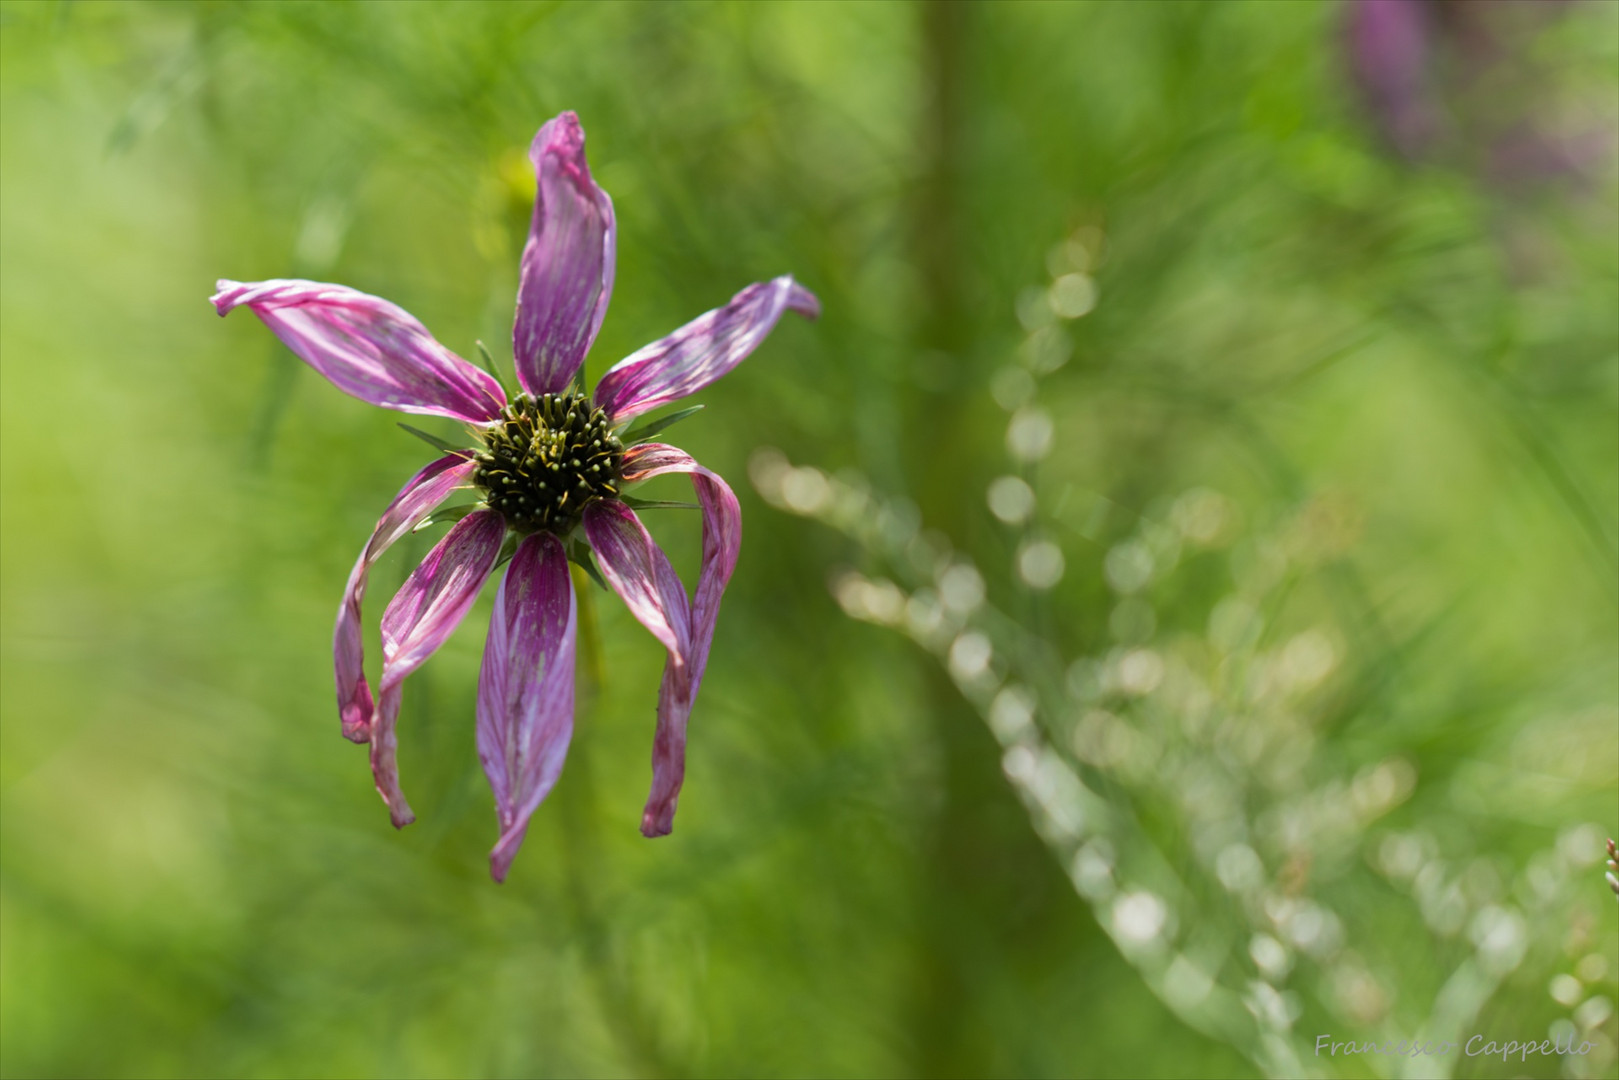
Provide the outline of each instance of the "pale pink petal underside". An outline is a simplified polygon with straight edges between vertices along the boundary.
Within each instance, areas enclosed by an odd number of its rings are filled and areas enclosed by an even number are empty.
[[[522,255],[513,339],[515,365],[521,386],[533,395],[563,391],[580,367],[601,326],[613,287],[616,253],[614,212],[610,198],[593,181],[586,161],[584,132],[574,112],[565,112],[543,125],[531,144],[530,157],[536,172],[537,192],[529,236]]]
[[[494,880],[503,881],[522,842],[530,817],[560,777],[572,732],[575,676],[576,610],[565,550],[555,535],[531,534],[519,545],[497,591],[481,670],[477,710],[478,753],[494,794],[501,835],[489,859]]]
[[[370,568],[392,544],[409,532],[456,489],[468,483],[476,463],[453,453],[430,463],[407,482],[382,515],[370,539],[351,570],[334,629],[334,664],[338,705],[344,736],[362,744],[370,739],[374,708],[372,693],[364,675],[361,609]]]
[[[402,586],[383,614],[381,625],[383,668],[379,686],[379,700],[371,735],[371,761],[377,789],[389,807],[392,822],[400,828],[415,819],[399,785],[397,765],[397,725],[403,680],[444,643],[471,607],[498,554],[505,531],[505,520],[494,510],[480,510],[467,515],[435,546]]]
[[[299,280],[273,280],[249,283],[220,280],[211,301],[221,316],[242,305],[253,311],[288,348],[346,393],[376,405],[410,413],[440,415],[479,424],[495,419],[506,400],[496,379],[438,343],[417,319],[390,302],[344,286]]]
[[[667,336],[646,346],[612,367],[597,384],[593,400],[617,423],[699,391],[734,369],[766,338],[784,312],[791,309],[812,320],[820,314],[819,304],[813,294],[786,275],[743,288],[727,305],[708,312]]]
[[[703,512],[703,557],[697,586],[690,608],[689,648],[684,666],[667,665],[660,690],[658,720],[653,752],[653,784],[643,816],[642,833],[650,838],[670,833],[684,774],[687,723],[704,674],[723,594],[736,565],[741,539],[740,509],[733,492],[721,478],[675,447],[649,442],[627,451],[622,468],[625,482],[634,482],[672,471],[689,474]]]

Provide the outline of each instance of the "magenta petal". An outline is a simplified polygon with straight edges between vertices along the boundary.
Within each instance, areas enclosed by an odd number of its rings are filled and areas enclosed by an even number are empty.
[[[296,280],[272,280],[247,284],[221,279],[211,300],[221,317],[240,305],[248,307],[291,349],[341,390],[369,403],[410,413],[435,414],[480,424],[495,418],[506,401],[497,380],[438,343],[418,320],[394,304],[343,286]]]
[[[539,182],[529,236],[523,252],[513,336],[516,371],[523,388],[533,395],[563,391],[581,365],[600,328],[612,291],[616,256],[615,223],[611,199],[592,180],[584,153],[585,134],[572,111],[562,113],[539,129],[529,151]]]
[[[402,586],[383,614],[381,625],[383,668],[379,689],[379,705],[372,728],[371,761],[377,789],[389,807],[392,821],[399,828],[415,820],[398,783],[396,727],[403,680],[444,643],[471,607],[498,554],[505,531],[505,520],[494,510],[480,510],[467,515],[435,546]]]
[[[647,345],[611,368],[597,384],[593,400],[617,423],[693,393],[713,383],[740,364],[768,335],[784,311],[792,310],[812,320],[820,314],[819,302],[810,292],[786,275],[746,287],[725,306],[706,313],[664,338]]]
[[[658,724],[653,751],[653,785],[643,816],[642,831],[648,838],[669,834],[683,778],[687,721],[705,671],[721,599],[736,565],[741,540],[740,509],[733,492],[722,479],[681,450],[664,444],[648,443],[631,448],[623,458],[623,480],[632,483],[668,472],[689,473],[703,511],[703,556],[697,587],[690,611],[690,643],[684,670],[668,665],[660,691]]]
[[[632,613],[669,651],[670,663],[683,668],[689,645],[689,607],[685,590],[664,552],[660,549],[632,510],[620,501],[609,499],[591,503],[584,512],[585,531],[606,581],[624,601]]]
[[[669,833],[675,804],[683,777],[686,722],[712,634],[712,617],[697,655],[693,615],[683,587],[668,560],[630,508],[617,500],[602,500],[587,507],[584,518],[586,533],[605,578],[636,616],[667,648],[668,653],[659,704],[659,716],[653,755],[654,777],[653,792],[643,816],[642,833],[650,837]],[[721,550],[710,559],[709,529],[705,523],[704,580],[708,580],[711,562],[727,579],[734,564],[739,525],[730,491],[718,482],[733,510],[729,562]],[[679,450],[649,443],[679,456]],[[710,515],[705,502],[705,522]],[[700,584],[699,597],[706,595]]]
[[[480,759],[492,787],[502,834],[489,859],[494,880],[503,881],[520,846],[531,815],[549,793],[561,772],[572,733],[575,676],[576,612],[565,549],[555,536],[535,533],[520,544],[498,589],[483,659],[477,707],[477,737]]]
[[[338,703],[344,736],[360,744],[369,741],[373,719],[373,696],[364,676],[361,610],[369,569],[393,543],[406,534],[455,490],[468,482],[476,464],[461,456],[451,454],[430,463],[408,481],[385,510],[370,539],[351,571],[337,618],[334,634],[334,662]]]

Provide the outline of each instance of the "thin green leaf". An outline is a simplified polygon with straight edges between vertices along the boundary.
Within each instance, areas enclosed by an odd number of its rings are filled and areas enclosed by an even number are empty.
[[[620,495],[619,500],[635,509],[662,509],[669,508],[692,509],[701,509],[700,505],[692,502],[642,499],[631,496]]]
[[[520,538],[516,532],[508,530],[503,539],[496,563],[491,569],[492,574],[506,564],[513,557]]]
[[[695,414],[703,409],[704,405],[696,405],[668,414],[663,417],[652,420],[627,432],[620,437],[621,442],[628,444],[645,440],[661,432],[674,424]]]
[[[480,508],[485,504],[473,503],[452,507],[442,508],[431,514],[413,527],[412,532],[418,532],[435,525],[451,522],[457,522],[476,509]]]
[[[487,346],[479,339],[474,342],[480,359],[480,365],[505,388],[505,383]]]
[[[476,451],[472,448],[458,447],[432,434],[400,421],[397,426],[442,451],[459,455],[470,458]]]
[[[569,560],[580,567],[606,592],[609,588],[590,556],[588,548],[576,542],[569,545],[567,550]]]

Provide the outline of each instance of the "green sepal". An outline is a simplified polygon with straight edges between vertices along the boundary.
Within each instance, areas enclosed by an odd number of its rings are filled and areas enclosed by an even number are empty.
[[[619,440],[626,445],[648,439],[676,423],[693,415],[702,410],[706,406],[698,404],[669,414],[663,417],[652,420],[621,435]]]
[[[567,545],[568,560],[581,568],[605,591],[611,591],[590,556],[589,549],[576,541]]]
[[[406,423],[398,422],[398,426],[413,435],[444,452],[458,455],[469,458],[476,453],[475,449],[466,447],[457,447],[447,441]]]
[[[679,501],[641,499],[632,496],[620,495],[619,500],[634,509],[662,509],[666,508],[701,509],[698,503]]]
[[[508,399],[514,398],[512,385],[503,377],[488,347],[480,340],[476,340],[475,344],[480,360],[479,366],[488,372],[497,382]]]
[[[411,531],[416,533],[432,526],[448,522],[457,522],[475,510],[484,507],[483,503],[471,503],[437,510],[422,520]]]
[[[515,531],[508,529],[504,537],[495,563],[491,569],[491,575],[512,559],[521,537]]]

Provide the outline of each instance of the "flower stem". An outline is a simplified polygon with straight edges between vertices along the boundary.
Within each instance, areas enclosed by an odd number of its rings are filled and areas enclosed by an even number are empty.
[[[592,989],[599,1004],[603,1020],[635,1074],[648,1077],[672,1076],[676,1071],[664,1057],[658,1043],[656,1021],[645,1000],[613,954],[610,921],[601,914],[607,901],[595,886],[603,873],[594,779],[589,752],[589,740],[576,738],[571,745],[566,780],[559,786],[564,842],[568,904]],[[591,715],[604,684],[602,650],[595,608],[596,587],[583,567],[570,565],[577,604],[577,619],[581,662],[575,714],[576,723]]]
[[[600,635],[595,609],[594,584],[584,569],[577,565],[570,565],[574,590],[577,601],[577,618],[585,686],[582,695],[587,701],[593,700],[604,684],[604,671]]]

